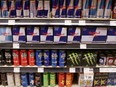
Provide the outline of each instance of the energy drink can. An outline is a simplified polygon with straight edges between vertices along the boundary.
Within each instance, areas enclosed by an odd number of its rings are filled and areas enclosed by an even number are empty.
[[[56,85],[56,74],[54,73],[50,73],[50,86],[53,87]]]
[[[13,51],[12,55],[13,53],[13,62],[15,66],[19,66],[20,65],[19,56],[19,50],[13,50],[12,53]]]
[[[114,3],[112,15],[115,20],[116,18],[116,1],[114,1]]]
[[[5,60],[6,65],[12,65],[12,54],[11,50],[6,50],[5,48],[4,53],[4,57],[6,61]]]
[[[66,18],[67,14],[65,13],[67,13],[66,4],[66,0],[59,0],[60,12],[60,17],[62,18]]]
[[[43,73],[43,85],[44,87],[48,87],[49,85],[49,73]]]
[[[12,31],[13,33],[13,42],[26,42],[26,38],[25,27],[19,26],[14,26]]]
[[[65,65],[66,54],[65,50],[59,50],[59,65],[60,67],[64,67]]]
[[[114,61],[114,58],[112,54],[108,54],[107,57],[106,65],[110,65],[109,66],[113,65]]]
[[[77,18],[81,18],[82,10],[82,0],[74,0],[74,17]]]
[[[57,66],[58,54],[57,50],[51,50],[51,64],[54,68],[55,67]]]
[[[44,59],[44,64],[45,66],[49,66],[50,64],[50,51],[48,50],[44,50],[44,55],[43,53]]]
[[[81,31],[80,27],[69,27],[68,30],[68,40],[66,40],[70,43],[76,43],[80,42],[81,36]]]
[[[7,78],[6,73],[1,73],[1,78],[2,84],[3,86],[7,86],[8,85],[7,80]]]
[[[27,51],[25,50],[20,50],[20,54],[21,64],[23,66],[27,66],[28,65],[27,58]]]
[[[65,77],[65,73],[58,73],[58,86],[60,87],[64,87],[65,85],[65,81],[66,81]]]
[[[16,9],[16,17],[23,17],[23,5],[21,4],[23,4],[22,0],[16,0],[16,5],[15,3],[16,7],[15,5]]]
[[[66,43],[67,41],[67,27],[54,27],[54,42],[59,43]]]
[[[21,81],[20,74],[18,73],[14,73],[15,86],[19,86],[20,87],[21,85]]]
[[[34,73],[29,73],[29,85],[32,87],[34,86]]]
[[[74,16],[74,0],[66,0],[67,2],[66,1],[67,7],[67,18],[73,18]]]
[[[8,87],[14,87],[15,86],[14,83],[14,78],[13,73],[7,73],[7,77]]]
[[[60,16],[60,9],[59,4],[59,0],[52,0],[52,17],[55,18],[59,18]]]
[[[40,73],[35,73],[35,86],[38,87],[42,87],[42,78],[40,77],[42,77]]]
[[[97,0],[90,0],[90,6],[89,17],[92,18],[96,18],[97,14]]]
[[[48,0],[44,0],[44,16],[45,18],[49,18],[50,16],[50,1]]]
[[[16,17],[16,11],[15,4],[15,0],[8,0],[8,3],[9,7],[8,5],[9,9],[9,17],[13,18]]]
[[[97,11],[97,18],[103,18],[104,14],[105,2],[105,0],[98,0]]]
[[[73,74],[71,73],[66,73],[66,87],[71,87],[72,86]]]
[[[43,17],[44,16],[43,12],[44,8],[44,4],[43,0],[37,0],[37,4],[36,9],[37,9],[37,13],[36,17]]]
[[[23,17],[30,17],[30,0],[23,0]]]
[[[36,65],[38,66],[42,66],[42,65],[43,61],[42,63],[43,59],[43,55],[42,50],[36,50]]]
[[[112,0],[105,0],[106,2],[104,15],[104,18],[111,18],[112,5]]]
[[[99,63],[99,65],[104,65],[102,66],[106,65],[106,56],[104,54],[100,54]]]
[[[8,9],[8,5],[7,0],[1,0],[1,15],[3,18],[7,18],[9,15]]]
[[[89,10],[90,4],[90,0],[83,0],[83,6],[82,17],[84,18],[88,18],[89,16]]]
[[[4,42],[6,43],[9,42],[7,43],[12,42],[12,34],[11,27],[0,27],[0,42]]]
[[[25,73],[21,73],[21,83],[23,87],[27,87],[28,85],[28,81],[27,74]]]
[[[34,66],[35,64],[35,59],[34,50],[28,50],[28,54],[29,64],[30,66]]]
[[[26,31],[27,35],[26,34],[27,37],[27,42],[39,42],[40,40],[39,27],[29,26],[28,25],[26,30],[27,32]]]
[[[3,50],[0,49],[0,65],[4,65],[5,63],[4,54]]]
[[[43,26],[41,26],[40,33],[40,41],[43,42],[53,42],[53,27]]]
[[[36,9],[36,0],[31,0],[30,3],[30,16],[31,18],[36,17],[36,12],[37,14]]]

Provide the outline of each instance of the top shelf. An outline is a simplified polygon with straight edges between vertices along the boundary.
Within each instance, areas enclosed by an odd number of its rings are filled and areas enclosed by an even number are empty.
[[[71,26],[69,25],[78,26],[116,26],[116,19],[106,19],[92,18],[86,19],[72,18],[0,18],[0,25],[58,25]]]

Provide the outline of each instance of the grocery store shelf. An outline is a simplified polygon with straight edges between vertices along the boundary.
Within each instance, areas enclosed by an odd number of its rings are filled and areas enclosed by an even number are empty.
[[[43,44],[45,43],[19,43],[18,42],[19,46],[18,48],[16,47],[17,48],[13,47],[13,44],[15,43],[0,43],[0,49],[112,49],[116,49],[116,44],[104,44],[106,43],[102,44],[104,43],[98,44],[83,44],[87,47],[82,47],[81,44],[77,43],[78,44],[74,43],[76,44],[67,44],[69,43],[65,44],[67,43],[62,44],[50,43]]]
[[[116,19],[105,19],[91,18],[86,19],[74,18],[0,18],[0,25],[74,25],[85,26],[116,26],[115,24]],[[110,23],[110,21],[114,21],[115,23],[112,25]],[[12,20],[14,20],[16,21],[12,23]]]

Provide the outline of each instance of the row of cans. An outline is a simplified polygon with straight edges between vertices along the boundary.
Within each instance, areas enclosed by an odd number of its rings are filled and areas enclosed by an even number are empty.
[[[71,87],[72,85],[73,78],[73,74],[71,73],[42,73],[44,74],[36,73],[0,73],[0,84],[3,86],[14,87],[16,86],[21,87],[19,86],[25,87],[29,87],[27,86],[32,87],[46,87],[50,86],[51,87],[55,87],[57,84],[58,83],[58,87],[64,87],[66,84],[66,87]],[[57,80],[58,78],[58,81]]]
[[[50,0],[52,1],[48,0],[1,0],[0,3],[1,3],[0,6],[1,10],[0,11],[0,16],[4,18],[9,17],[33,17],[31,18],[36,17],[49,17],[47,18],[51,17],[60,18],[58,17],[65,18],[75,18],[73,17],[77,18],[81,18],[79,17],[86,18],[111,18],[112,8],[113,2],[115,1],[111,0]]]
[[[27,65],[33,66],[35,65],[40,66],[44,65],[45,66],[52,66],[54,67],[59,66],[64,67],[66,62],[65,61],[66,57],[66,53],[65,50],[0,50],[0,65],[12,65],[12,64],[16,66],[22,65],[23,66],[29,66]]]
[[[75,26],[71,27],[73,26],[68,27],[60,26],[29,26],[25,27],[21,26],[7,27],[3,26],[3,28],[1,25],[0,30],[0,41],[1,43],[6,42],[13,42],[11,41],[16,42],[39,42],[50,43],[54,42],[55,43],[77,43],[81,42],[86,43],[92,43],[96,42],[105,43],[105,42],[110,43],[116,43],[116,27],[77,27]]]

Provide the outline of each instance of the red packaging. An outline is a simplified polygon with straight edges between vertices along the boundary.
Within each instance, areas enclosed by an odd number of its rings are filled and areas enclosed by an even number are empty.
[[[65,85],[65,80],[66,82],[65,78],[65,74],[63,73],[59,73],[58,76],[58,83],[59,87],[64,87]]]
[[[20,54],[21,64],[23,66],[27,66],[28,65],[27,60],[27,51],[25,50],[20,50]]]
[[[19,66],[20,65],[19,56],[19,50],[13,50],[13,63],[15,66]]]
[[[114,58],[112,54],[108,54],[107,59],[107,65],[113,65],[114,61]]]
[[[28,50],[28,54],[29,64],[30,66],[34,66],[35,65],[35,61],[34,56],[35,58],[34,54],[34,50]]]
[[[72,86],[73,74],[71,73],[67,73],[66,76],[66,87],[71,87]]]

